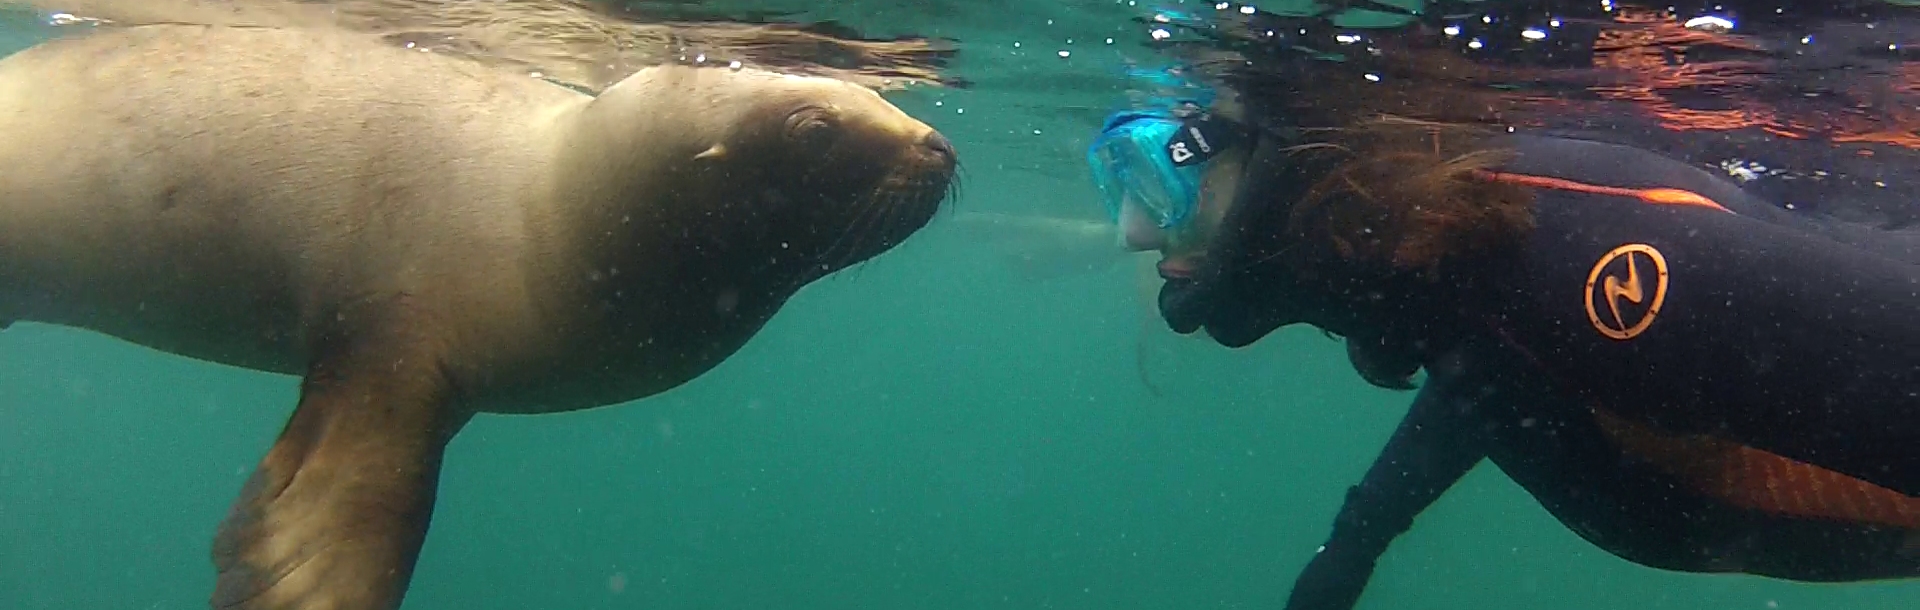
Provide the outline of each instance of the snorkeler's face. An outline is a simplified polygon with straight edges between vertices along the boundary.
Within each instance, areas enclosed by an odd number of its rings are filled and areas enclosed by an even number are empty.
[[[1183,277],[1190,274],[1198,265],[1220,225],[1237,192],[1245,155],[1238,150],[1222,154],[1209,162],[1198,189],[1198,204],[1189,222],[1167,229],[1159,228],[1143,210],[1129,202],[1121,208],[1120,224],[1125,245],[1131,251],[1158,250],[1162,255],[1160,267],[1163,276]]]

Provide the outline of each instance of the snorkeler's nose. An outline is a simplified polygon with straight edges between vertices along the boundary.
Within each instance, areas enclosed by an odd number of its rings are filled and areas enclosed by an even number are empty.
[[[1120,223],[1124,247],[1131,251],[1157,250],[1165,247],[1167,243],[1165,233],[1133,204],[1128,203],[1121,206]]]

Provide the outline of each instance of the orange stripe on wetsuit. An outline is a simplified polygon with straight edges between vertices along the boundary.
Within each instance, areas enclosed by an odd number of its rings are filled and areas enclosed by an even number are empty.
[[[1687,190],[1671,188],[1653,188],[1641,189],[1596,185],[1559,178],[1485,170],[1472,170],[1472,176],[1481,180],[1566,191],[1625,197],[1653,204],[1672,205],[1685,205],[1709,208],[1731,213],[1728,209],[1712,199]]]
[[[1710,436],[1669,434],[1630,421],[1598,408],[1593,410],[1600,426],[1626,453],[1639,457],[1700,491],[1740,507],[1777,514],[1875,524],[1920,530],[1920,499],[1832,471]]]
[[[1920,500],[1843,474],[1711,436],[1669,434],[1630,421],[1599,408],[1592,409],[1602,430],[1625,452],[1645,460],[1690,485],[1698,491],[1748,509],[1777,514],[1875,524],[1920,530]],[[1625,197],[1651,204],[1704,207],[1732,213],[1714,200],[1690,191],[1670,188],[1637,189],[1596,185],[1558,178],[1475,169],[1475,179],[1564,191]]]

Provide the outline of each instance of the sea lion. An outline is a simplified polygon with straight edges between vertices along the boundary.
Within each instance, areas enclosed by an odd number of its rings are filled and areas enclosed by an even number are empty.
[[[213,553],[218,575],[212,606],[231,609],[376,610],[400,605],[428,526],[444,447],[475,413],[552,413],[626,402],[667,390],[704,373],[740,348],[795,292],[815,279],[880,254],[928,223],[948,194],[957,158],[947,139],[868,90],[845,82],[743,69],[662,66],[644,69],[594,97],[540,80],[437,54],[404,51],[352,33],[318,30],[157,25],[49,41],[0,60],[0,285],[0,321],[28,320],[88,329],[180,356],[303,377],[298,406],[220,526]]]

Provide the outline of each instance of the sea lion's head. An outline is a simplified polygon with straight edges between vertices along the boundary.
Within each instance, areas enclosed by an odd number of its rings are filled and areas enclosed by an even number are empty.
[[[643,216],[698,243],[670,236],[650,242],[697,248],[719,268],[735,273],[750,269],[756,280],[804,283],[883,253],[926,225],[948,195],[958,160],[950,142],[932,127],[906,114],[870,89],[836,79],[788,75],[748,68],[669,66],[647,68],[610,88],[591,103],[583,129],[602,131],[588,138],[623,140],[600,150],[631,151],[639,162],[601,169],[628,177],[643,198],[660,199]]]
[[[755,173],[758,197],[766,213],[782,220],[784,248],[816,257],[825,272],[863,261],[893,246],[927,224],[948,195],[958,160],[952,144],[938,131],[900,110],[869,88],[834,79],[761,73],[753,75],[735,75],[753,98],[730,109],[737,114],[729,137],[701,154],[735,172]]]

